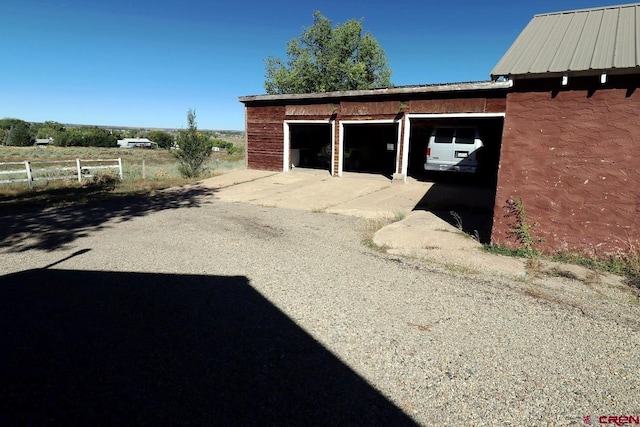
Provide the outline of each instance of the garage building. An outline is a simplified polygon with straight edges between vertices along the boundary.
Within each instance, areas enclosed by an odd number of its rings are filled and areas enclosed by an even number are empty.
[[[513,218],[505,217],[505,202],[512,198],[522,198],[534,235],[545,240],[538,246],[548,252],[579,252],[589,256],[603,257],[640,249],[640,90],[640,4],[627,5],[536,15],[492,71],[492,79],[507,79],[514,83],[508,92],[492,237],[494,243],[514,244],[510,231]]]
[[[346,171],[380,173],[399,181],[422,174],[427,138],[433,128],[445,125],[470,125],[480,128],[485,143],[484,178],[493,185],[495,197],[490,242],[514,247],[519,244],[513,233],[514,219],[507,209],[510,200],[522,200],[532,232],[545,252],[578,252],[593,256],[605,256],[640,248],[640,119],[640,92],[640,4],[634,4],[536,15],[492,71],[492,81],[399,87],[387,89],[306,94],[244,96],[239,99],[245,104],[248,168],[287,172],[294,167],[322,168],[339,177]]]
[[[333,176],[342,176],[343,171],[382,173],[392,178],[404,180],[410,173],[419,173],[423,170],[424,156],[429,129],[439,125],[461,123],[479,125],[494,137],[493,145],[498,153],[505,112],[507,90],[512,82],[500,81],[479,82],[401,87],[386,89],[332,92],[324,93],[245,96],[239,99],[245,104],[247,144],[247,168],[287,172],[295,167],[326,168]]]

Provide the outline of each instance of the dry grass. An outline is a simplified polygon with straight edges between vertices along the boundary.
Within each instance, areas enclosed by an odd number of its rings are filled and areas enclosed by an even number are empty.
[[[393,222],[394,222],[394,218],[384,217],[377,217],[379,218],[368,219],[364,220],[363,225],[363,230],[362,243],[369,248],[379,252],[385,252],[390,248],[385,245],[379,245],[374,242],[374,237],[376,232],[385,226]]]
[[[551,303],[566,306],[578,310],[584,315],[585,313],[584,309],[578,304],[549,294],[544,292],[539,289],[526,289],[521,292],[525,295],[532,298]]]
[[[177,162],[172,152],[167,150],[131,149],[96,147],[52,147],[0,147],[0,162],[11,162],[24,161],[41,162],[77,159],[112,159],[121,158],[123,166],[123,180],[110,181],[108,186],[94,181],[104,179],[99,176],[94,179],[80,183],[75,180],[67,180],[35,181],[32,189],[25,183],[0,184],[0,206],[15,206],[23,204],[44,204],[49,205],[64,202],[73,202],[76,195],[82,198],[91,193],[92,197],[128,194],[148,194],[157,190],[183,185],[193,181],[180,177],[177,168]],[[244,166],[244,156],[242,152],[230,156],[222,152],[214,152],[206,165],[207,169],[202,179],[217,175],[232,169]]]

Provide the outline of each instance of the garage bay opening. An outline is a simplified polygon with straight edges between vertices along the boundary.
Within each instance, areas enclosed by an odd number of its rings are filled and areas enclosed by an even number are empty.
[[[398,142],[398,123],[368,123],[364,120],[362,124],[349,124],[344,126],[343,149],[343,170],[349,172],[360,172],[380,174],[391,177],[396,169]]]
[[[331,124],[327,122],[319,123],[293,123],[289,122],[289,168],[297,167],[330,170],[332,161],[332,128]]]

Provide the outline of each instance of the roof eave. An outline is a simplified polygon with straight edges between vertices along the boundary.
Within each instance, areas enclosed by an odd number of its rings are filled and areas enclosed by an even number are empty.
[[[562,76],[577,77],[600,76],[601,74],[614,75],[629,75],[640,74],[640,67],[617,68],[580,70],[572,70],[548,72],[513,74],[492,74],[491,79],[497,79],[502,77],[508,80],[537,79],[545,78],[543,79],[562,77]]]
[[[399,87],[365,90],[339,91],[320,93],[292,94],[261,95],[243,96],[239,97],[239,101],[243,103],[254,102],[260,102],[292,100],[321,99],[351,98],[356,97],[414,94],[440,92],[474,91],[504,89],[508,89],[512,86],[512,82],[506,81],[485,81],[481,82],[473,82],[441,84],[432,85]]]

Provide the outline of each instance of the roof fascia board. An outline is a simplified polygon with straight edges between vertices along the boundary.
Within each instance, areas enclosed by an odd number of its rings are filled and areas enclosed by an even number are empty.
[[[640,74],[640,67],[634,67],[630,68],[622,68],[594,69],[582,71],[547,72],[543,73],[538,73],[516,74],[505,76],[503,76],[513,81],[527,79],[554,78],[561,77],[564,75],[571,77],[579,77],[598,76],[598,77],[604,73],[611,76],[618,75],[627,75]]]
[[[259,101],[265,102],[272,101],[324,99],[347,98],[392,95],[398,95],[445,92],[474,91],[505,89],[512,87],[512,82],[508,81],[487,81],[485,82],[463,83],[455,83],[438,85],[420,86],[402,87],[383,89],[344,91],[327,92],[325,93],[289,94],[263,95],[243,96],[239,97],[239,101],[245,103]]]
[[[536,14],[535,13],[534,17],[548,16],[553,15],[570,14],[578,12],[587,12],[603,10],[612,9],[617,9],[636,6],[640,3],[628,3],[626,4],[603,6],[590,8],[569,10]]]

